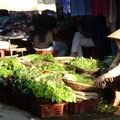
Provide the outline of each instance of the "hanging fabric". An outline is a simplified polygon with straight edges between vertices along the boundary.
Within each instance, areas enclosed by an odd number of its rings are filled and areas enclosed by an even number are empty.
[[[116,30],[116,26],[117,14],[116,1],[117,0],[110,0],[110,15],[109,13],[110,17],[109,15],[110,28],[111,32],[112,32]]]
[[[37,10],[37,6],[36,8],[37,4],[37,0],[0,0],[0,9],[5,9],[11,11],[28,11]]]
[[[117,12],[117,17],[116,28],[119,29],[120,27],[120,0],[116,0]]]
[[[91,0],[92,16],[93,15],[105,14],[109,14],[110,2],[110,0]]]
[[[56,12],[56,4],[55,3],[53,4],[48,4],[40,3],[42,4],[37,4],[37,9],[40,13],[45,10],[50,10]]]
[[[65,14],[68,14],[68,1],[67,0],[63,0],[62,2],[64,6]]]
[[[71,16],[84,15],[91,15],[91,1],[89,0],[71,0]]]

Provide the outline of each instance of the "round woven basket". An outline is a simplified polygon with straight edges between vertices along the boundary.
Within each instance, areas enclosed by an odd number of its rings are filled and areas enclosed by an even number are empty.
[[[69,57],[55,57],[56,61],[57,59],[59,63],[64,64],[68,64],[70,61],[71,60],[75,58],[76,57],[71,57],[67,56]]]
[[[90,74],[91,75],[97,73],[100,69],[101,68],[93,69],[85,69],[77,68],[76,66],[76,72],[81,74],[85,73],[86,74]]]
[[[63,81],[64,81],[66,85],[70,87],[74,90],[79,91],[91,92],[96,91],[100,91],[101,89],[102,88],[91,85],[88,85],[83,83],[79,83],[77,82],[64,79]]]
[[[30,67],[34,65],[35,66],[41,65],[45,63],[45,61],[43,61],[39,63],[26,62],[23,62],[21,63],[27,67]]]

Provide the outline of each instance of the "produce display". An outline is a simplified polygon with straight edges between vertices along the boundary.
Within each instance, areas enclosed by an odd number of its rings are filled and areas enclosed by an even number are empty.
[[[24,68],[19,71],[16,71],[15,78],[18,79],[18,78],[21,79],[27,78],[28,79],[32,79],[30,78],[34,79],[34,80],[39,82],[42,83],[49,81],[49,80],[54,81],[55,81],[63,77],[63,74],[58,72],[48,73],[44,73],[44,72],[41,67],[37,67],[33,66],[30,68]]]
[[[45,55],[39,54],[33,54],[29,55],[19,58],[9,57],[11,58],[5,58],[1,59],[0,64],[0,78],[1,82],[3,79],[4,83],[5,83],[9,81],[9,84],[7,84],[7,87],[11,88],[14,92],[19,93],[28,97],[29,98],[36,98],[38,102],[39,99],[40,101],[40,98],[44,99],[48,99],[52,101],[53,103],[72,102],[80,102],[86,100],[96,99],[100,97],[98,92],[97,94],[96,91],[88,91],[84,92],[79,90],[73,89],[71,85],[66,84],[65,80],[72,83],[73,83],[74,80],[76,84],[73,85],[81,85],[80,83],[85,83],[83,84],[82,85],[87,84],[86,86],[92,85],[90,86],[95,87],[96,87],[94,81],[91,77],[86,77],[79,73],[79,74],[75,71],[74,67],[83,69],[92,70],[100,68],[102,68],[104,65],[101,61],[90,58],[85,58],[81,57],[81,58],[76,57],[71,59],[67,58],[63,60],[63,64],[57,59],[55,59],[51,53],[49,53]],[[102,101],[101,101],[96,112],[101,113],[112,113],[118,108],[115,108],[111,107]],[[21,63],[24,62],[31,62],[31,66],[26,66]],[[64,65],[64,61],[69,61],[69,65],[65,64]],[[35,64],[33,63],[42,63],[40,64],[36,64],[36,66],[34,66]],[[6,85],[4,84],[0,84],[4,86]],[[9,80],[12,79],[11,81]]]
[[[70,87],[68,87],[64,84],[65,83],[61,81],[59,82],[55,82],[57,83],[50,81],[49,81],[45,83],[43,83],[41,84],[35,81],[34,80],[33,84],[30,85],[30,87],[32,91],[33,95],[35,95],[36,98],[44,97],[45,98],[51,99],[53,103],[54,102],[61,103],[62,101],[69,102],[76,102],[76,97],[73,91]]]
[[[65,73],[67,73],[67,77],[68,75],[70,79],[74,81],[91,85],[94,85],[94,81],[91,78],[82,76],[83,75],[78,74],[74,71],[75,72],[70,72],[74,70],[74,67],[70,65],[67,65],[59,64],[59,61],[55,60],[55,59],[51,53],[50,54],[42,55],[43,54],[31,55],[24,56],[24,57],[19,59],[13,58],[4,58],[0,63],[0,74],[1,78],[5,78],[9,76],[14,76],[13,81],[11,85],[13,90],[19,93],[27,95],[33,96],[36,98],[44,98],[51,99],[52,102],[55,102],[60,103],[65,101],[66,102],[76,102],[76,98],[78,95],[75,94],[75,91],[74,91],[63,82],[62,79]],[[43,64],[36,66],[32,65],[34,66],[27,67],[24,65],[22,63],[24,60],[32,62],[37,62],[41,63],[44,59],[45,62]],[[80,93],[79,96],[79,97],[83,99],[83,100],[86,99],[91,98],[89,95],[83,97]],[[71,60],[71,63],[77,59],[79,58],[76,58]],[[23,60],[21,63],[20,60],[20,59]],[[95,65],[95,66],[99,67],[96,65]],[[7,76],[6,74],[7,72]]]
[[[46,82],[40,83],[39,81],[35,81],[35,79],[16,79],[13,84],[12,87],[15,91],[18,91],[23,94],[32,95],[36,97],[37,98],[46,98],[51,99],[52,103],[53,102],[61,103],[62,101],[71,102],[76,102],[76,97],[72,89],[71,88],[66,86],[63,81],[58,82],[54,82],[50,80],[49,80]]]
[[[102,68],[103,67],[103,63],[101,61],[94,59],[90,58],[86,58],[82,57],[81,58],[77,57],[71,61],[70,64],[71,65],[78,68],[85,69],[93,69]]]
[[[69,80],[76,81],[77,82],[86,84],[91,85],[95,85],[94,80],[92,78],[88,77],[86,77],[77,73],[73,72],[70,73],[65,75],[66,79]]]
[[[70,87],[66,86],[64,82],[59,80],[60,79],[63,77],[63,73],[58,72],[60,71],[55,70],[54,72],[46,73],[46,72],[43,66],[34,66],[30,67],[25,67],[17,71],[16,71],[15,75],[15,79],[12,85],[13,90],[22,94],[28,95],[32,95],[37,98],[46,98],[51,99],[52,103],[53,102],[61,103],[62,101],[69,102],[76,102],[76,97],[74,92]],[[50,65],[51,64],[55,64],[50,62],[45,62]],[[62,70],[66,70],[64,68],[64,66]],[[59,67],[60,69],[62,68],[60,67]],[[50,68],[51,72],[53,69],[51,70]]]

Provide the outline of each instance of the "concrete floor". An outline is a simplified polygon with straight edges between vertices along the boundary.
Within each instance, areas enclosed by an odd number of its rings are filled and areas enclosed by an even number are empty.
[[[0,104],[0,120],[43,120],[40,118],[35,117],[33,114],[32,114],[28,112],[18,108],[14,106],[8,105],[1,103]],[[94,114],[90,114],[74,115],[66,113],[65,112],[63,118],[55,118],[43,119],[45,120],[120,120],[120,117],[117,117],[113,115],[108,115],[102,114],[103,115],[99,114],[101,115],[96,114],[98,115]]]

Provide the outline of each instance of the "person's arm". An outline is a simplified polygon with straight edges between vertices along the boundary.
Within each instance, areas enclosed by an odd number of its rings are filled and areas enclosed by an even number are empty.
[[[114,68],[106,73],[98,77],[95,81],[96,85],[102,84],[103,83],[105,79],[110,78],[111,82],[114,80],[112,78],[116,77],[120,75],[120,64]]]
[[[120,64],[114,68],[106,73],[104,75],[105,78],[114,77],[116,77],[120,75]]]
[[[118,51],[116,56],[114,60],[110,66],[109,65],[109,70],[113,69],[117,64],[118,62],[118,60],[120,56],[120,52]]]

